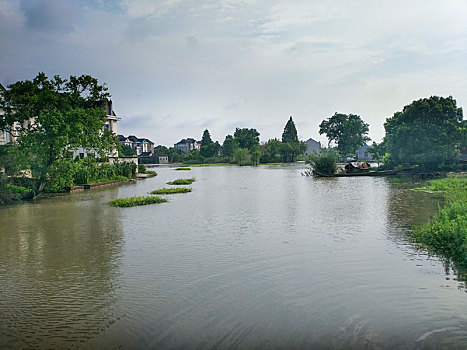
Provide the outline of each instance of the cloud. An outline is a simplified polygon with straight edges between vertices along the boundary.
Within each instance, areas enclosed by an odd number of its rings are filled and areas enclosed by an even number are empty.
[[[42,32],[46,31],[57,32],[65,31],[66,32],[73,30],[80,11],[79,8],[68,0],[55,1],[51,0],[31,1],[23,0],[21,3],[21,8],[25,17],[25,23],[28,29]]]

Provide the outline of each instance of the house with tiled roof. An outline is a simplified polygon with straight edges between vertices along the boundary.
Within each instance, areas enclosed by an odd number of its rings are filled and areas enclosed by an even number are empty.
[[[201,144],[201,142],[199,142],[192,138],[186,138],[188,139],[183,139],[174,145],[174,148],[178,148],[179,149],[185,154],[192,150],[200,150]]]

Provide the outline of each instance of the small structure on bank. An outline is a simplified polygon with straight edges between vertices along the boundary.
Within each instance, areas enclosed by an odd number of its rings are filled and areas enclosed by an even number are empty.
[[[369,163],[365,162],[349,162],[349,163],[344,166],[346,167],[344,167],[347,174],[356,173],[360,173],[369,172],[370,168],[371,167]]]

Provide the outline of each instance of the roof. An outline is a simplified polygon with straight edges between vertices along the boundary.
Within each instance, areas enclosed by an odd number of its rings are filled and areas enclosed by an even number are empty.
[[[7,91],[5,87],[0,83],[0,90]]]
[[[197,141],[195,139],[191,138],[186,138],[188,139],[183,139],[177,143],[175,144],[190,143],[196,143]]]
[[[154,155],[158,157],[166,157],[169,156],[165,153],[155,153]]]

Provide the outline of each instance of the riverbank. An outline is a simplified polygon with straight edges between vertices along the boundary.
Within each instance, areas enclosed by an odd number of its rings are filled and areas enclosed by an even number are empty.
[[[439,209],[437,214],[426,224],[415,226],[410,236],[415,242],[431,250],[444,256],[449,260],[463,268],[467,268],[467,175],[452,175],[442,179],[431,180],[429,185],[414,189],[434,193],[441,193],[444,195],[446,202],[445,206]]]

